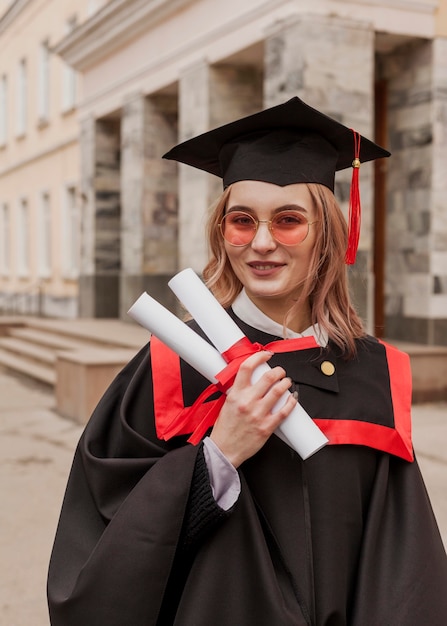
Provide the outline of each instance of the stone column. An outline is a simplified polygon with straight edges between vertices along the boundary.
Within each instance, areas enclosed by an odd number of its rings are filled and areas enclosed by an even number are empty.
[[[127,100],[123,108],[121,142],[122,159],[121,170],[122,210],[122,258],[120,316],[127,320],[127,310],[142,291],[146,291],[169,308],[173,308],[175,299],[167,284],[177,268],[177,165],[170,161],[162,160],[162,155],[177,141],[176,98],[169,96],[155,96],[147,98],[138,93]]]
[[[430,345],[436,344],[447,345],[447,222],[445,206],[447,183],[445,173],[447,169],[447,39],[440,38],[432,41],[415,40],[395,50],[384,59],[384,75],[388,82],[390,109],[388,114],[389,118],[392,159],[389,178],[389,211],[387,225],[386,312],[387,335],[392,338]]]
[[[116,317],[118,313],[118,302],[120,251],[119,226],[120,214],[119,161],[119,122],[112,120],[99,120],[89,117],[81,122],[81,184],[83,204],[82,227],[80,290],[80,305],[79,309],[81,317]]]
[[[374,32],[370,25],[333,17],[302,15],[277,24],[268,31],[265,46],[265,66],[264,95],[266,107],[281,103],[294,96],[299,96],[307,103],[368,137],[373,137],[374,67]],[[372,246],[373,180],[373,165],[365,164],[361,169],[362,230],[356,264],[350,270],[350,280],[357,308],[371,331],[373,304]],[[337,174],[335,194],[347,217],[351,174],[350,169]]]
[[[447,44],[447,38],[439,37],[433,41],[433,160],[432,183],[432,220],[431,225],[432,241],[430,259],[430,264],[432,275],[431,319],[429,337],[430,343],[437,345],[447,345],[447,213],[446,209],[447,187]]]
[[[81,170],[80,183],[82,199],[81,246],[80,271],[80,313],[81,317],[91,316],[90,310],[92,309],[91,278],[95,271],[94,243],[95,239],[95,189],[94,185],[96,168],[95,163],[96,121],[92,115],[80,122],[80,162]]]
[[[207,256],[207,249],[204,233],[207,209],[211,201],[210,186],[212,185],[210,176],[194,168],[181,164],[179,170],[179,268],[192,267],[196,272],[201,272]],[[210,128],[209,92],[209,66],[204,62],[186,70],[180,78],[179,93],[179,141],[183,141],[206,131]]]
[[[180,82],[179,126],[179,142],[238,118],[256,112],[262,108],[262,82],[260,68],[249,66],[222,65],[211,67],[203,62],[187,69],[182,76]],[[190,267],[200,273],[207,261],[208,255],[205,228],[209,206],[222,194],[222,183],[221,179],[187,166],[180,166],[179,179],[179,268]]]

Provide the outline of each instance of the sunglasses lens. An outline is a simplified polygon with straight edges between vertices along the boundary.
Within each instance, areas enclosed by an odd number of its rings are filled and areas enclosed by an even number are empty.
[[[269,224],[272,236],[278,243],[291,246],[299,244],[306,238],[309,230],[309,224],[305,216],[297,211],[284,211],[275,215]],[[232,211],[224,216],[219,226],[224,239],[233,246],[244,246],[250,244],[256,234],[258,222],[251,214],[236,211]]]
[[[308,233],[309,224],[305,216],[298,212],[294,211],[285,211],[278,214],[273,218],[271,226],[273,237],[280,243],[287,245],[295,245],[301,243],[306,237]]]
[[[243,246],[249,244],[254,238],[256,231],[256,221],[251,215],[241,212],[234,211],[225,215],[221,222],[220,226],[222,234],[225,240],[232,245],[237,246]]]

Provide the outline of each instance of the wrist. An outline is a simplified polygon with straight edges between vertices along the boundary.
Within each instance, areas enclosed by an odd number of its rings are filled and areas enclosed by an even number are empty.
[[[209,437],[214,444],[219,450],[220,452],[235,469],[237,469],[244,459],[240,459],[231,449],[227,449],[225,445],[221,442],[220,442],[218,437],[214,436],[212,431]]]

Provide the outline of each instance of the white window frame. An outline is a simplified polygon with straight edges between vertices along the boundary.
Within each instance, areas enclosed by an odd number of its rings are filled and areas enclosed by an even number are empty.
[[[80,210],[76,184],[72,183],[66,183],[63,189],[63,194],[62,205],[63,209],[62,230],[62,249],[61,247],[63,275],[67,279],[78,279],[80,272],[80,261],[81,229]]]
[[[50,194],[48,190],[42,190],[39,195],[38,210],[38,273],[40,278],[50,278],[52,269],[52,231],[51,198]]]
[[[20,278],[27,278],[30,274],[30,210],[28,200],[25,196],[19,199],[19,203],[17,217],[17,273]]]
[[[27,128],[27,93],[28,89],[27,78],[27,62],[25,58],[19,60],[17,79],[17,107],[16,130],[17,137],[22,137],[26,134]]]
[[[38,124],[41,125],[48,124],[50,112],[50,52],[49,43],[48,39],[40,43],[39,52],[38,85],[37,99],[38,111]]]
[[[3,277],[9,277],[11,270],[10,258],[11,250],[11,219],[9,205],[5,202],[3,202],[0,207],[0,272]]]
[[[64,62],[63,68],[62,83],[62,112],[67,113],[71,111],[75,108],[77,99],[77,73],[71,66]],[[73,15],[66,21],[65,32],[66,35],[70,34],[77,26],[77,16]]]
[[[6,146],[7,142],[8,112],[8,81],[7,77],[4,73],[0,79],[0,147]]]

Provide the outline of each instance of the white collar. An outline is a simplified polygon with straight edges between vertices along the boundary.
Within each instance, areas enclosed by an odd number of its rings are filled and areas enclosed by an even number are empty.
[[[242,321],[259,330],[275,336],[283,337],[283,326],[270,318],[261,311],[248,297],[244,289],[242,289],[231,306],[234,312]],[[286,331],[286,338],[294,338],[314,336],[316,343],[322,347],[326,347],[328,340],[328,334],[316,324],[314,326],[310,326],[301,333],[297,333],[287,328]]]

